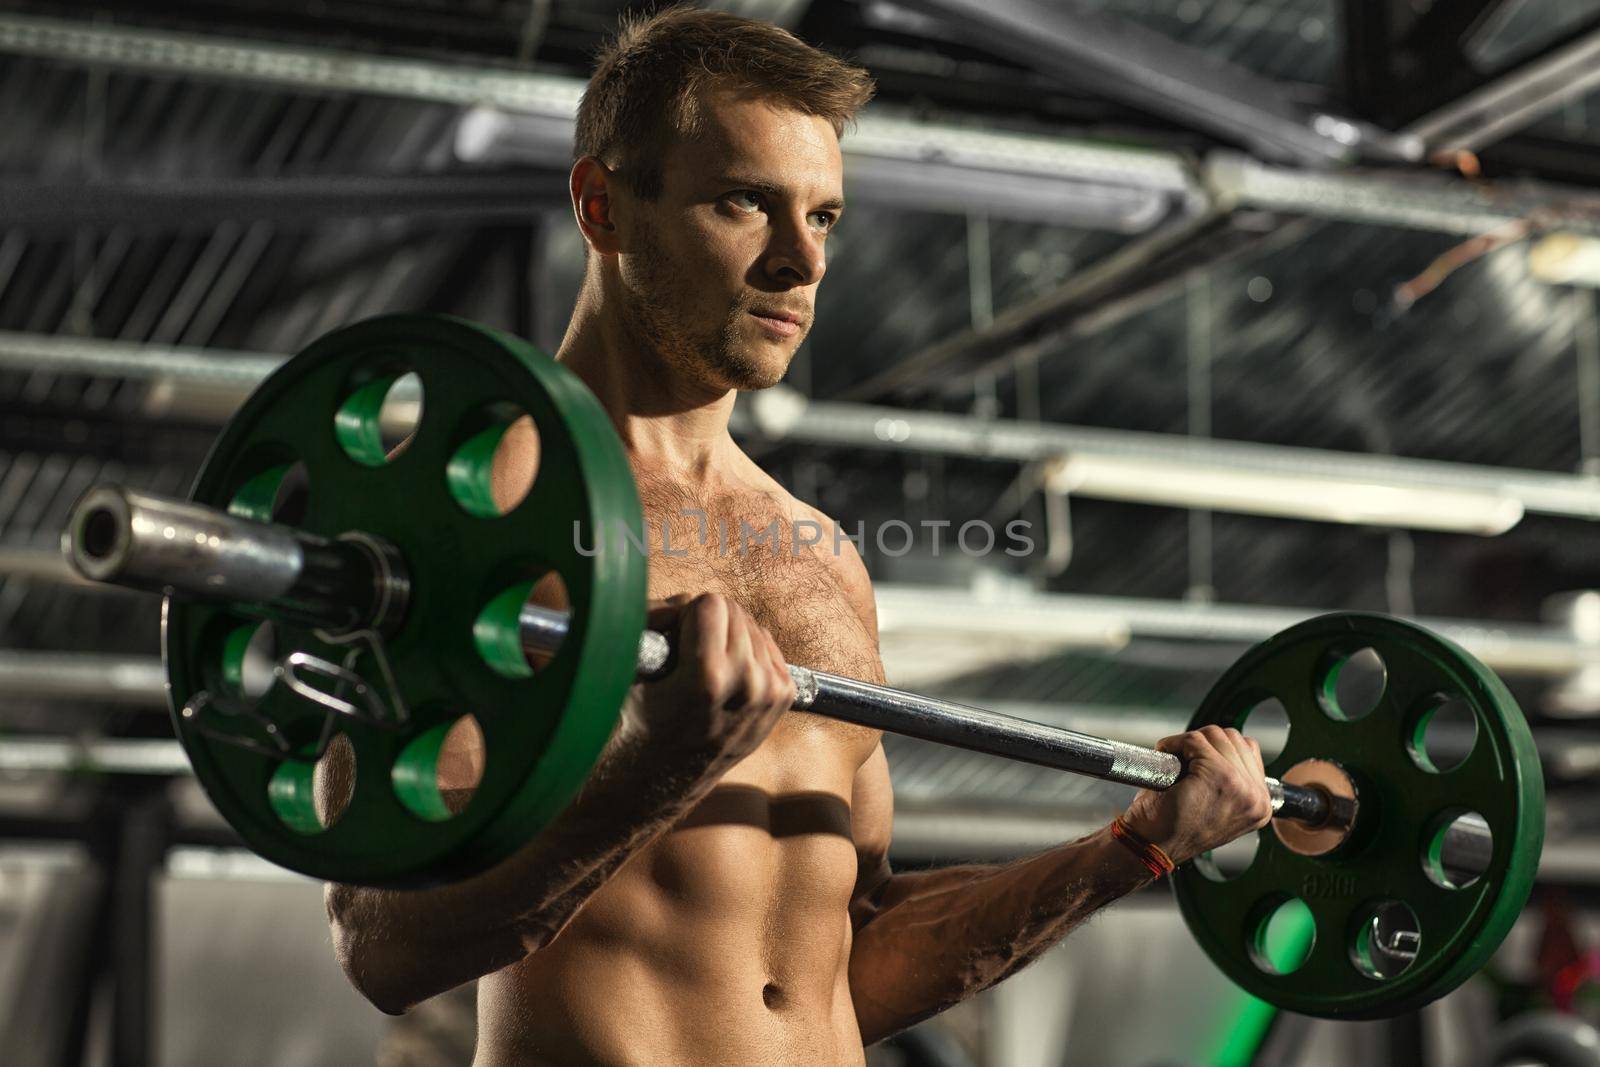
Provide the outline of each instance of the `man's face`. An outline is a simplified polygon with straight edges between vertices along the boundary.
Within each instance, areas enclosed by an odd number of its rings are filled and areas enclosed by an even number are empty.
[[[675,369],[717,389],[760,389],[778,383],[812,324],[816,292],[825,268],[824,241],[843,209],[841,155],[837,138],[827,120],[769,104],[718,93],[702,99],[702,131],[694,140],[673,141],[663,160],[663,192],[655,202],[634,201],[629,248],[618,262],[633,328]]]

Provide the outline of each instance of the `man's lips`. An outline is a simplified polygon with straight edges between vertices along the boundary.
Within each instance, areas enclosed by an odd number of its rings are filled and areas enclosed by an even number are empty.
[[[752,314],[764,328],[780,336],[792,336],[799,332],[801,318],[791,313],[766,309],[752,310]]]

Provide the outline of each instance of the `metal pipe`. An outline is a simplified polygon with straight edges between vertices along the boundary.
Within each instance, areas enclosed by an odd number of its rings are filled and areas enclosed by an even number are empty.
[[[104,229],[121,228],[158,232],[217,225],[237,220],[265,220],[281,226],[310,228],[330,218],[390,218],[452,220],[459,223],[526,222],[568,201],[565,184],[553,170],[533,174],[429,174],[396,176],[282,175],[254,178],[93,181],[67,184],[37,179],[0,178],[0,223],[25,224],[36,231],[66,228]]]
[[[1600,29],[1592,29],[1494,79],[1409,124],[1403,133],[1425,143],[1427,154],[1475,151],[1526,127],[1600,85]]]
[[[74,739],[55,737],[11,737],[0,743],[0,772],[50,772],[126,774],[177,776],[191,773],[191,767],[180,744],[174,741],[158,739]]]
[[[729,425],[737,436],[918,453],[969,456],[1003,462],[1059,461],[1066,457],[1095,457],[1124,466],[1135,462],[1169,468],[1175,478],[1216,473],[1357,483],[1402,495],[1418,490],[1466,494],[1517,502],[1526,513],[1600,520],[1600,477],[1370,454],[1273,446],[1221,439],[996,419],[864,404],[811,400],[781,386],[740,399]],[[266,354],[79,339],[0,331],[0,367],[208,384],[236,394],[238,403],[286,358]],[[1383,517],[1368,515],[1362,521],[1384,525]],[[1249,512],[1260,507],[1240,505],[1233,510]]]
[[[1391,175],[1382,171],[1320,172],[1268,165],[1236,153],[1218,151],[1207,155],[1204,170],[1220,207],[1243,206],[1360,223],[1391,226],[1470,237],[1533,217],[1559,219],[1562,228],[1590,234],[1600,233],[1600,218],[1594,213],[1598,199],[1592,188],[1534,180],[1496,181],[1491,189],[1442,174]]]
[[[1137,461],[1168,466],[1177,475],[1220,470],[1357,483],[1403,491],[1422,489],[1486,494],[1518,500],[1527,512],[1593,520],[1600,519],[1600,477],[1307,448],[1271,446],[1221,439],[997,419],[842,402],[814,401],[777,386],[750,396],[736,407],[733,430],[772,439],[900,451],[970,456],[1001,461],[1026,461],[1095,456],[1126,463]]]
[[[1049,0],[900,0],[911,9],[949,21],[962,38],[1052,77],[1063,69],[1099,94],[1230,140],[1242,141],[1261,154],[1313,166],[1352,162],[1361,152],[1391,159],[1419,159],[1421,139],[1389,134],[1352,118],[1315,112],[1300,105],[1280,84],[1234,64],[1210,50],[1201,51],[1160,32],[1101,10]]]
[[[63,557],[60,551],[42,547],[20,545],[0,547],[0,578],[13,578],[38,581],[81,588],[105,588],[87,580],[77,573]]]
[[[269,375],[283,365],[288,357],[275,354],[71,337],[34,333],[0,331],[0,365],[12,369],[40,369],[59,374],[75,374],[137,380],[147,379],[168,380],[186,384],[210,386],[235,392],[239,404]]]
[[[923,639],[944,636],[971,636],[974,630],[1018,636],[1048,632],[1049,619],[1071,619],[1080,633],[1095,626],[1118,627],[1130,637],[1253,644],[1326,611],[1321,609],[1193,602],[1033,592],[1018,596],[1002,589],[970,589],[887,583],[875,589],[881,635],[911,634]],[[1566,677],[1595,662],[1600,647],[1573,631],[1551,626],[1416,616],[1411,620],[1456,642],[1496,671],[1542,676]]]
[[[347,540],[329,541],[285,526],[254,522],[200,504],[136,493],[116,485],[92,488],[73,509],[64,548],[75,567],[88,578],[162,591],[171,596],[224,601],[268,615],[348,629],[380,627],[389,598],[386,590],[397,581],[400,565]],[[1001,715],[980,709],[792,665],[788,666],[797,688],[796,708],[869,727],[1144,788],[1167,789],[1178,780],[1183,766],[1172,754]],[[1324,793],[1268,779],[1275,813],[1319,825],[1337,814]],[[519,618],[525,650],[556,652],[568,630],[569,617],[564,613],[527,604]],[[646,630],[637,655],[637,671],[643,677],[659,676],[671,663],[671,650],[665,635]]]
[[[1600,232],[1600,221],[1584,206],[1585,190],[1535,182],[1521,183],[1510,207],[1504,182],[1488,195],[1464,180],[1428,181],[1409,174],[1346,174],[1284,167],[1241,176],[1223,152],[1196,165],[1181,152],[868,114],[842,144],[849,168],[861,167],[899,196],[903,185],[918,194],[917,178],[933,162],[944,186],[960,178],[970,186],[958,205],[946,204],[947,188],[932,207],[961,210],[1000,183],[1021,182],[1029,195],[1052,187],[1065,196],[1145,189],[1184,212],[1198,212],[1215,199],[1236,205],[1473,235],[1534,211],[1559,217],[1587,232]],[[8,13],[0,16],[0,53],[282,87],[295,91],[351,92],[480,109],[458,129],[457,156],[469,163],[489,159],[502,139],[525,142],[510,154],[564,172],[569,164],[574,119],[584,87],[583,79],[504,69],[284,45],[262,41]],[[1327,116],[1312,116],[1303,137],[1314,155],[1317,137],[1333,145],[1355,139],[1401,146],[1378,154],[1406,156],[1416,130],[1383,138],[1377,131]],[[1116,217],[1135,222],[1124,202]],[[1029,201],[1030,219],[1044,209]]]
[[[92,701],[140,707],[166,708],[166,673],[159,659],[145,656],[117,656],[62,652],[32,652],[0,651],[0,696],[7,700]]]

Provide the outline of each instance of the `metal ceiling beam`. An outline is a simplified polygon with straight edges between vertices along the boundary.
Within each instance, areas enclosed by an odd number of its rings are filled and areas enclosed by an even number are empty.
[[[1123,628],[1131,639],[1154,638],[1252,645],[1309,618],[1326,613],[1326,609],[1236,605],[1110,597],[881,583],[876,586],[877,608],[886,631],[898,626],[926,633],[970,633],[980,623],[993,633],[1010,618],[1019,639],[1025,638],[1034,619],[1060,617],[1085,628],[1096,624]],[[1489,621],[1423,617],[1412,620],[1462,645],[1491,668],[1511,674],[1566,677],[1594,663],[1600,656],[1600,645],[1583,640],[1569,628]]]
[[[1505,180],[1489,184],[1472,182],[1446,174],[1356,170],[1320,173],[1265,164],[1236,153],[1213,153],[1206,161],[1205,175],[1220,207],[1235,205],[1346,221],[1474,237],[1515,222],[1537,218],[1542,226],[1600,236],[1600,190],[1529,180]]]
[[[527,114],[574,115],[583,90],[582,80],[474,64],[454,64],[276,44],[265,40],[243,39],[8,13],[0,16],[0,52],[157,73],[178,73],[275,87],[292,92],[342,92],[377,95],[471,107],[485,105]]]
[[[143,380],[169,379],[177,383],[235,390],[240,401],[287,358],[283,355],[182,346],[0,331],[0,365],[8,369]]]
[[[1106,96],[1242,145],[1269,159],[1315,166],[1348,163],[1360,156],[1407,160],[1420,159],[1415,142],[1341,116],[1302,109],[1281,85],[1121,18],[1057,0],[896,0],[904,6],[954,22],[964,38],[1064,82],[1089,85]]]
[[[1000,375],[1067,339],[1092,334],[1118,323],[1169,295],[1198,272],[1296,240],[1309,228],[1295,223],[1283,228],[1277,219],[1252,218],[1247,225],[1215,212],[1178,221],[1132,242],[1074,274],[1054,290],[1002,312],[988,327],[964,330],[900,360],[837,396],[844,401],[874,401],[893,397],[905,400],[933,393],[954,397],[970,393],[972,380],[980,374]]]
[[[1561,107],[1600,86],[1600,18],[1595,19],[1587,31],[1579,33],[1408,125],[1404,132],[1423,142],[1429,155],[1478,150],[1524,128]]]
[[[1114,463],[1166,466],[1178,474],[1223,471],[1280,479],[1293,477],[1407,491],[1470,494],[1514,501],[1528,512],[1600,521],[1600,477],[1562,474],[1151,433],[1086,428],[1015,420],[997,420],[879,406],[808,400],[792,390],[774,389],[744,397],[734,411],[733,431],[774,440],[955,455],[1023,463],[1098,456]],[[0,368],[137,378],[180,385],[193,382],[232,392],[238,404],[284,357],[100,340],[78,339],[0,332]],[[1244,512],[1283,515],[1286,511],[1239,507]],[[1104,495],[1104,489],[1080,495]]]
[[[314,225],[331,218],[370,218],[397,217],[451,221],[526,221],[567,202],[565,178],[552,170],[527,173],[491,173],[372,176],[330,175],[218,179],[83,181],[0,178],[0,224],[25,226],[31,231],[83,227],[170,231],[199,227],[209,228],[230,220],[270,221],[279,226]]]
[[[70,565],[59,550],[37,547],[10,545],[0,547],[0,578],[16,578],[87,589],[104,589],[108,587],[84,578]],[[0,693],[4,692],[3,683],[0,683]]]
[[[36,700],[90,701],[151,708],[166,708],[166,671],[159,658],[59,652],[26,652],[0,651],[0,700]],[[13,743],[8,739],[2,749]]]
[[[1350,453],[1165,434],[1091,428],[823,401],[809,401],[795,392],[772,390],[747,395],[735,411],[737,432],[759,433],[771,440],[964,456],[1011,462],[1051,461],[1074,456],[1103,458],[1117,463],[1170,467],[1175,474],[1226,471],[1272,479],[1294,478],[1391,488],[1401,495],[1407,490],[1470,494],[1516,500],[1526,512],[1595,521],[1600,519],[1600,477],[1454,463],[1366,453]],[[1237,508],[1252,513],[1279,514],[1283,512]],[[1144,486],[1154,494],[1160,487]]]
[[[1229,207],[1291,208],[1305,214],[1474,234],[1495,226],[1507,216],[1579,200],[1585,192],[1530,184],[1518,187],[1509,209],[1468,183],[1443,177],[1431,182],[1417,176],[1324,174],[1260,165],[1248,169],[1228,154],[1215,154],[1200,168],[1180,153],[868,113],[845,141],[847,180],[854,171],[873,178],[852,191],[858,197],[877,185],[890,197],[917,190],[942,209],[1013,211],[1039,221],[1055,209],[1084,216],[1095,201],[1110,205],[1112,225],[1130,232],[1160,222],[1162,208],[1196,214],[1211,204],[1211,187],[1220,183]],[[0,13],[0,52],[271,85],[289,91],[353,92],[425,100],[476,108],[458,127],[457,151],[467,160],[496,159],[496,153],[564,171],[583,80],[540,74],[129,28]],[[247,190],[288,200],[292,185],[279,193],[253,186]],[[423,186],[397,187],[419,195]],[[497,190],[486,184],[476,196]]]
[[[1439,0],[1417,14],[1412,5],[1391,0],[1343,0],[1345,95],[1359,114],[1421,141],[1428,156],[1462,150],[1473,151],[1501,139],[1600,84],[1600,14],[1596,14],[1535,53],[1497,69],[1484,69],[1476,44],[1494,33],[1500,19],[1516,10],[1515,0]]]
[[[962,331],[899,361],[837,397],[849,401],[905,400],[936,393],[950,398],[969,392],[976,374],[1000,374],[1065,342],[1104,330],[1171,293],[1195,273],[1241,257],[1261,255],[1302,237],[1308,226],[1256,217],[1246,227],[1226,214],[1229,208],[1253,208],[1287,217],[1322,218],[1474,237],[1535,216],[1545,226],[1600,237],[1600,191],[1528,180],[1503,180],[1487,186],[1444,174],[1404,174],[1385,171],[1316,171],[1267,165],[1239,153],[1215,152],[1199,168],[1216,203],[1211,213],[1173,222],[1074,274],[1054,291],[1005,311],[987,328]]]
[[[0,770],[7,773],[138,774],[179,777],[191,776],[193,771],[180,743],[174,740],[109,738],[83,739],[42,736],[10,736],[0,748]]]
[[[570,163],[575,115],[586,82],[577,78],[381,56],[0,13],[0,52],[157,73],[172,73],[265,85],[288,91],[374,94],[473,108],[457,131],[456,152],[465,163],[518,162],[565,175]],[[884,200],[899,208],[957,212],[986,211],[996,216],[1133,232],[1146,231],[1174,213],[1204,204],[1205,197],[1187,161],[1174,153],[1049,136],[994,132],[975,125],[929,123],[870,113],[844,141],[849,194],[863,201]],[[435,211],[456,210],[441,200],[449,189],[399,186],[388,191],[395,202]],[[316,187],[328,189],[327,210],[342,214],[359,211],[362,192],[317,178]],[[256,187],[270,201],[284,202],[314,193]],[[495,200],[507,192],[491,183],[484,187],[486,213],[496,213]],[[224,201],[233,189],[212,185],[208,195]],[[75,204],[102,215],[109,212],[78,199]]]
[[[1068,282],[1061,290],[996,323],[993,330],[954,337],[848,394],[855,400],[963,387],[973,373],[1006,369],[1036,352],[1043,339],[1088,333],[1147,306],[1204,264],[1245,252],[1269,238],[1220,226],[1206,211],[1241,207],[1475,235],[1536,213],[1580,232],[1600,232],[1595,193],[1532,183],[1496,186],[1492,193],[1450,176],[1331,172],[1275,167],[1229,153],[1214,153],[1198,166],[1176,153],[868,114],[844,143],[852,197],[886,197],[897,206],[962,211],[1138,232],[1180,213],[1200,218],[1172,224]],[[0,14],[0,50],[85,62],[235,79],[299,90],[375,93],[478,107],[458,127],[457,153],[469,160],[511,159],[564,171],[582,80],[576,79],[71,22]],[[287,212],[318,202],[328,211],[367,212],[380,200],[369,186],[318,178],[315,190],[271,185],[206,186],[189,192],[188,208],[265,213]],[[424,211],[516,211],[525,191],[512,176],[439,177],[444,187],[396,186],[396,201]],[[184,194],[164,189],[122,201],[59,185],[31,196],[40,217],[124,218],[161,201],[174,213]],[[1257,86],[1271,100],[1282,95]]]

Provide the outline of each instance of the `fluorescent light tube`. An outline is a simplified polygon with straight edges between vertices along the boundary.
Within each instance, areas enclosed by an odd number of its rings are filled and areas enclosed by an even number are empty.
[[[1491,491],[1377,483],[1321,476],[1099,454],[1074,454],[1059,460],[1045,482],[1053,490],[1086,497],[1332,522],[1471,533],[1488,536],[1504,533],[1522,520],[1522,502],[1509,494]]]

